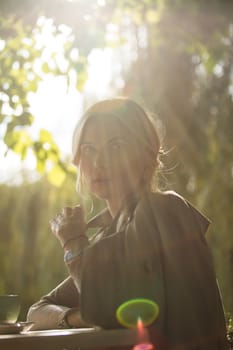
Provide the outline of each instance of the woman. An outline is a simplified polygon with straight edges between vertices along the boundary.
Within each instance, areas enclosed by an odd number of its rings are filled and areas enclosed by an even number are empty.
[[[35,328],[40,329],[64,327],[82,327],[94,325],[106,328],[120,328],[116,316],[116,310],[123,302],[136,298],[145,298],[155,301],[159,307],[159,317],[149,328],[151,340],[158,349],[227,349],[224,314],[210,255],[204,236],[210,222],[187,201],[174,192],[151,191],[153,177],[159,165],[160,143],[156,130],[152,121],[142,108],[132,100],[123,98],[116,98],[99,102],[89,108],[75,130],[73,138],[73,160],[78,169],[78,189],[82,188],[84,184],[93,194],[106,201],[106,209],[86,224],[81,206],[66,208],[51,221],[51,230],[59,240],[64,251],[64,259],[71,276],[29,309],[28,320],[35,322]],[[92,241],[86,234],[88,227],[100,227]]]

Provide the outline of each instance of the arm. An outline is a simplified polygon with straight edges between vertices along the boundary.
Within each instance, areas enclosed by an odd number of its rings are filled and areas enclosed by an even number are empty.
[[[69,326],[84,327],[88,326],[82,321],[80,316],[79,305],[79,295],[71,277],[69,277],[48,294],[42,297],[38,302],[31,306],[28,312],[27,320],[35,323],[32,330],[47,329],[56,329],[62,327],[62,321],[65,317],[67,322]]]
[[[36,303],[30,307],[27,317],[27,320],[35,323],[33,329],[50,329],[76,327],[91,327],[81,319],[79,308],[79,293],[71,277],[69,277],[48,294],[43,297]],[[81,249],[88,244],[88,239],[85,233],[87,227],[83,215],[82,209],[79,205],[74,208],[68,208],[70,207],[63,208],[62,213],[57,214],[55,218],[50,221],[52,232],[59,240],[64,250],[69,249],[70,243],[74,241],[79,245],[77,249]]]

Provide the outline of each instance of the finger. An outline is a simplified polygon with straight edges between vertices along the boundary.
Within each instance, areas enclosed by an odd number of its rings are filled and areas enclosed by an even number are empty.
[[[73,211],[74,210],[70,207],[64,207],[62,210],[62,214],[66,217],[68,217],[72,215]]]
[[[51,227],[52,229],[57,231],[57,227],[59,227],[59,226],[64,220],[64,218],[62,214],[58,213],[54,218],[50,220],[50,224],[52,225]]]
[[[57,231],[57,227],[58,227],[57,223],[55,219],[52,219],[48,222],[50,223],[50,227],[52,231],[52,232],[56,232]]]
[[[63,214],[59,213],[57,214],[56,215],[54,221],[55,219],[55,221],[58,225],[62,222],[64,217]]]
[[[78,205],[74,207],[73,210],[73,215],[76,216],[80,216],[81,215],[82,217],[83,213],[83,210],[81,206],[79,205]]]

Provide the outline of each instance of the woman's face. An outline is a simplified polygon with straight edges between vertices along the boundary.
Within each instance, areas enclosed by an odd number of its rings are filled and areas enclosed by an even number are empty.
[[[138,190],[144,171],[143,163],[141,154],[142,152],[139,148],[136,141],[128,131],[124,127],[121,122],[113,118],[105,116],[92,117],[86,124],[84,128],[80,148],[81,155],[80,162],[81,172],[90,191],[100,198],[108,201],[112,201],[117,199],[123,199],[129,192]]]

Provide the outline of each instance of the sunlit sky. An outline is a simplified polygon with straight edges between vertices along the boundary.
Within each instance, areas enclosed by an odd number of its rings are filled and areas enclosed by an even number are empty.
[[[77,89],[71,87],[68,92],[67,90],[65,77],[55,77],[51,75],[46,77],[39,87],[37,93],[29,95],[29,99],[31,106],[32,113],[35,117],[35,121],[33,125],[33,132],[37,133],[39,129],[44,128],[52,132],[55,140],[58,144],[64,154],[69,154],[71,147],[71,139],[72,131],[78,119],[81,115],[84,107],[84,95],[86,100],[93,95],[95,99],[99,99],[108,94],[108,86],[111,76],[111,50],[106,50],[94,49],[90,56],[89,55],[88,79],[85,85],[83,94],[79,93]]]

